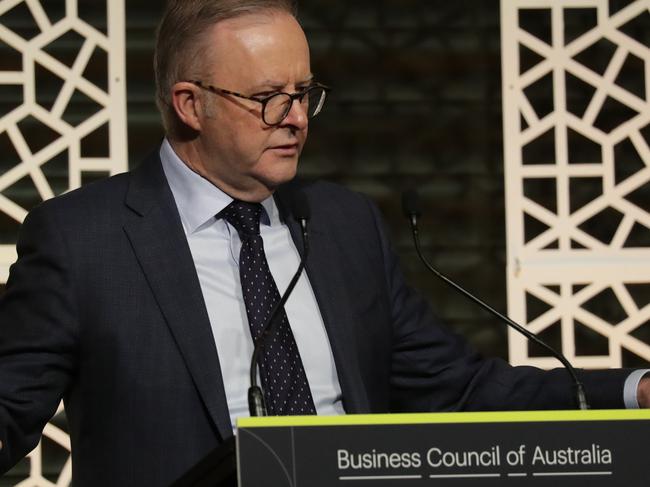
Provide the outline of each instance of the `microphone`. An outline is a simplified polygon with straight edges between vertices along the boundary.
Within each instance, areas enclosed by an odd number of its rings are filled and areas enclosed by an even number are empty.
[[[301,265],[304,261],[309,251],[309,242],[307,230],[307,224],[310,218],[310,208],[309,203],[305,195],[302,191],[295,191],[290,201],[291,212],[295,220],[299,222],[301,228],[304,251],[304,257],[302,260]]]
[[[263,390],[257,383],[257,368],[260,354],[265,342],[270,335],[273,329],[277,318],[296,285],[304,269],[309,251],[308,224],[310,217],[310,210],[307,198],[302,191],[297,191],[292,194],[290,202],[290,208],[294,219],[300,224],[304,252],[302,254],[300,263],[287,288],[279,301],[275,305],[267,322],[264,327],[262,333],[255,342],[254,349],[251,359],[250,372],[250,386],[248,392],[249,413],[252,417],[267,416],[267,411],[265,403]]]
[[[423,255],[420,245],[418,227],[418,218],[422,215],[419,205],[419,199],[418,195],[414,190],[407,191],[402,194],[402,207],[404,215],[409,219],[416,251],[420,259],[429,271],[448,285],[515,330],[530,340],[539,345],[548,351],[563,364],[573,380],[575,391],[576,400],[580,410],[585,410],[589,409],[583,385],[577,376],[575,369],[565,356],[557,351],[534,334],[508,317],[500,313],[484,302],[447,277],[434,268]]]

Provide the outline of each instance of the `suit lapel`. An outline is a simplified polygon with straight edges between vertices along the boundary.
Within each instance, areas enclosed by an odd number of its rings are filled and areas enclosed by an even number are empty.
[[[357,355],[354,348],[355,338],[352,331],[355,327],[350,298],[346,291],[347,287],[339,266],[339,250],[334,242],[327,235],[327,223],[314,217],[309,222],[310,252],[307,259],[306,270],[311,285],[314,291],[330,342],[337,370],[338,379],[342,390],[344,407],[347,413],[366,413],[370,411],[369,402],[360,373]],[[292,189],[286,185],[276,193],[276,202],[289,228],[295,245],[303,255],[303,243],[299,224],[290,216],[288,203]],[[311,205],[315,203],[308,198]]]
[[[132,219],[125,224],[125,230],[150,286],[181,352],[202,399],[222,438],[230,436],[232,432],[217,351],[203,297],[193,261],[171,191],[168,187],[157,153],[149,158],[133,173],[125,204],[135,212]]]

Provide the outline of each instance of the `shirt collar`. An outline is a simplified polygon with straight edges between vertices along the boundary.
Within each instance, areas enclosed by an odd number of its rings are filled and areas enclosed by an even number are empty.
[[[159,152],[164,172],[175,200],[186,234],[192,234],[215,220],[217,215],[232,202],[233,198],[203,177],[191,170],[178,156],[174,151],[169,141],[165,137]],[[261,222],[266,225],[275,225],[280,223],[279,213],[272,195],[261,202],[265,212],[262,213]]]

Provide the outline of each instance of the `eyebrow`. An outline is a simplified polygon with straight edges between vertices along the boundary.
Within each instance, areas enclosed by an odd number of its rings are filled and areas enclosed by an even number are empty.
[[[275,90],[281,90],[287,84],[275,80],[267,79],[256,85],[251,88],[250,91],[256,91],[268,88]],[[315,75],[311,74],[304,79],[300,81],[296,82],[296,85],[301,85],[309,83],[314,80],[314,76]]]

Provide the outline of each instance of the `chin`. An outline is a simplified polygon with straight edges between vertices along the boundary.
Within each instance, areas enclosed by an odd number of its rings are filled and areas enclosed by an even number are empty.
[[[297,170],[297,165],[298,161],[297,158],[292,158],[275,162],[270,170],[264,174],[263,178],[267,183],[268,187],[274,188],[274,189],[283,184],[292,180],[296,176]]]

